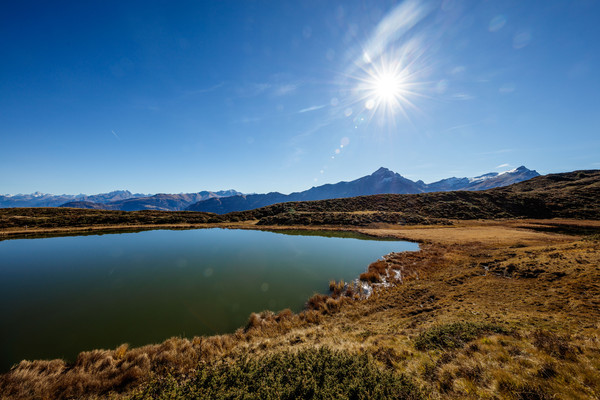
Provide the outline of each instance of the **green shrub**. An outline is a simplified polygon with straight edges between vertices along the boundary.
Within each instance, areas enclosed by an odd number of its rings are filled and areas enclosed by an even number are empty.
[[[178,382],[172,375],[153,381],[133,396],[131,400],[160,399],[309,399],[418,399],[423,398],[417,386],[402,375],[380,368],[368,354],[356,355],[322,348],[301,351],[297,353],[285,352],[254,359],[243,358],[231,363],[201,364],[195,376],[186,381]]]

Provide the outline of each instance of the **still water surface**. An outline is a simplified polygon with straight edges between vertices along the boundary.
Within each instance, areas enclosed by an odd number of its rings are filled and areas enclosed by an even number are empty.
[[[417,250],[419,246],[409,242],[370,240],[365,237],[325,237],[310,231],[305,236],[246,230],[203,229],[177,231],[161,230],[122,234],[10,240],[0,242],[0,372],[22,359],[64,358],[72,361],[80,351],[98,348],[114,348],[123,342],[135,346],[159,342],[173,336],[187,337],[232,332],[245,324],[250,313],[268,309],[276,311],[286,308],[299,312],[308,298],[316,292],[327,293],[329,279],[351,281],[365,270],[369,263],[390,252]]]

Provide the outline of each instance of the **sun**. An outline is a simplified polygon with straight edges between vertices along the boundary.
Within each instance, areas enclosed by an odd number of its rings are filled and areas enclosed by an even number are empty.
[[[379,76],[374,77],[372,84],[374,94],[380,102],[391,103],[398,101],[402,93],[401,89],[402,87],[402,82],[401,78],[398,74],[390,73],[384,73]]]
[[[366,79],[363,80],[361,87],[362,96],[365,100],[365,108],[374,112],[382,113],[387,118],[392,117],[398,112],[404,113],[404,108],[408,105],[409,85],[405,71],[397,64],[386,63],[376,67],[372,65],[368,71]]]
[[[368,57],[364,57],[365,63],[361,68],[361,76],[356,78],[359,82],[355,89],[355,101],[363,104],[364,108],[371,114],[370,118],[380,115],[380,121],[394,122],[396,114],[401,114],[409,119],[409,110],[414,111],[416,108],[410,99],[418,94],[414,91],[418,84],[415,80],[415,74],[411,72],[411,65],[406,65],[400,60],[391,61],[383,58],[373,61]]]

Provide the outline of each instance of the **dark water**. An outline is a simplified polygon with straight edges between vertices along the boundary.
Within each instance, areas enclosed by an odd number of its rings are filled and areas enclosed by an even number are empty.
[[[159,342],[173,336],[189,337],[231,332],[244,325],[250,313],[268,309],[276,311],[286,308],[299,312],[308,298],[316,292],[327,293],[329,279],[351,281],[365,270],[369,264],[386,253],[419,249],[415,243],[320,236],[312,230],[306,237],[294,230],[285,234],[245,230],[205,229],[177,231],[160,230],[121,234],[0,241],[0,372],[22,359],[64,358],[72,361],[80,351],[98,348],[114,348],[123,342],[135,346]]]

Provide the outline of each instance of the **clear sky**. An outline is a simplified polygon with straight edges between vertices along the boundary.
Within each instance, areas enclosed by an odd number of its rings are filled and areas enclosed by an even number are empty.
[[[600,2],[591,0],[439,1],[281,1],[21,1],[1,2],[0,13],[0,193],[97,193],[120,189],[144,193],[174,193],[233,188],[242,192],[301,191],[320,184],[356,179],[384,166],[409,178],[429,182],[452,176],[470,176],[524,165],[541,173],[600,168]]]

